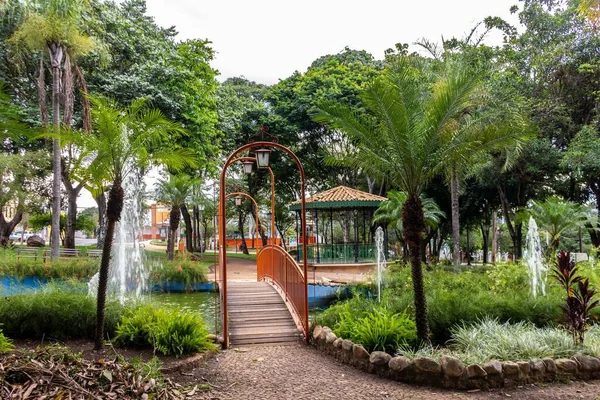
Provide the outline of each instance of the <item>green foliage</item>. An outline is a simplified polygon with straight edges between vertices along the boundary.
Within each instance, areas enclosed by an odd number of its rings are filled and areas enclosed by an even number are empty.
[[[152,267],[150,275],[150,283],[153,284],[165,282],[170,282],[183,283],[189,288],[191,284],[208,282],[208,267],[209,263],[205,263],[186,259],[176,259],[171,261],[167,260],[161,261],[159,265]]]
[[[414,321],[410,320],[405,313],[399,314],[394,314],[390,311],[383,308],[375,308],[364,317],[356,321],[350,337],[352,341],[362,344],[368,351],[384,351],[393,354],[400,344],[405,344],[410,345],[416,343],[416,327]]]
[[[43,262],[40,251],[40,256],[37,260],[30,258],[22,258],[18,259],[6,254],[0,259],[0,275],[7,276],[15,276],[19,278],[28,277],[34,277],[54,279],[56,278],[63,279],[74,279],[85,280],[91,278],[98,270],[98,260],[90,258],[68,258],[57,261],[49,261]]]
[[[387,193],[388,201],[384,201],[375,212],[373,220],[373,224],[378,223],[388,223],[395,228],[398,232],[402,232],[402,208],[407,198],[406,193],[392,190]],[[433,229],[437,228],[441,220],[445,217],[445,213],[438,206],[433,199],[421,195],[421,199],[423,206],[423,210],[426,224]]]
[[[11,340],[5,336],[2,330],[0,328],[0,353],[7,352],[13,349],[13,344]]]
[[[216,349],[215,345],[207,338],[208,333],[201,316],[183,311],[179,309],[161,308],[155,308],[150,305],[142,305],[126,312],[118,326],[114,340],[116,345],[125,346],[129,345],[140,346],[150,346],[165,355],[181,355],[196,352]]]
[[[3,330],[6,335],[12,338],[40,338],[65,339],[94,338],[96,319],[96,299],[85,293],[48,292],[50,293],[20,294],[0,299],[0,324],[3,324]],[[107,337],[112,337],[123,312],[123,306],[115,301],[109,301],[106,308],[105,321],[105,332]]]
[[[545,232],[549,235],[550,241],[547,251],[547,259],[553,257],[555,252],[559,246],[561,237],[567,232],[580,228],[584,228],[586,224],[590,222],[587,209],[571,201],[565,201],[556,197],[550,197],[542,202],[533,202],[531,213],[541,230]]]
[[[335,304],[314,318],[312,325],[330,326],[337,336],[362,344],[369,351],[385,351],[393,354],[399,345],[414,345],[416,341],[416,329],[414,321],[410,320],[405,313],[394,313],[384,305],[380,305],[355,293],[354,297],[349,300]]]
[[[583,353],[597,356],[600,342],[600,331],[597,326],[591,330],[587,342],[583,347],[575,345],[567,331],[563,329],[546,327],[540,328],[528,322],[508,323],[501,323],[494,319],[484,319],[471,325],[464,324],[458,325],[453,329],[450,345],[451,354],[468,363],[484,363],[491,360],[498,360],[507,361],[540,359],[545,357],[560,358],[567,358]]]
[[[14,276],[18,278],[31,277],[54,279],[65,279],[87,280],[98,272],[99,259],[95,258],[64,258],[57,261],[42,260],[41,251],[39,259],[25,258],[17,258],[11,251],[5,251],[3,256],[0,260],[0,276]],[[198,283],[208,282],[208,265],[212,264],[212,260],[206,262],[194,261],[187,259],[177,259],[172,261],[162,260],[151,263],[150,285],[159,284],[165,282],[171,282],[182,283],[188,286]]]
[[[30,216],[28,221],[28,225],[32,230],[37,231],[51,225],[52,216],[51,213],[37,214],[37,213]],[[88,234],[93,234],[97,228],[97,224],[95,219],[88,215],[78,214],[76,221],[76,225],[75,229],[86,232]],[[61,237],[64,237],[67,221],[67,216],[61,213],[60,220]]]

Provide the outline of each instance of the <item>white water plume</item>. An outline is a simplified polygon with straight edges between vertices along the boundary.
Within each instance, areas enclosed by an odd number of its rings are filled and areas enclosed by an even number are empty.
[[[545,296],[546,294],[546,279],[548,268],[543,262],[542,251],[538,227],[533,217],[530,217],[528,227],[528,231],[525,243],[525,253],[524,260],[526,261],[529,271],[531,287],[533,297],[537,297],[538,291]]]
[[[132,168],[132,172],[127,175],[123,185],[125,195],[121,219],[117,226],[117,233],[112,248],[107,294],[111,296],[115,296],[122,302],[130,298],[137,298],[147,291],[147,286],[149,271],[145,268],[143,252],[140,243],[143,239],[142,234],[143,230],[142,211],[142,198],[144,191],[143,175],[137,168]],[[88,285],[88,291],[90,295],[97,295],[98,273],[93,276]]]

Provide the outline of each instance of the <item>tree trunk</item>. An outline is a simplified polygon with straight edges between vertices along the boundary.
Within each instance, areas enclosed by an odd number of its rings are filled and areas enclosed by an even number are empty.
[[[189,253],[193,253],[194,251],[192,235],[193,230],[192,221],[188,210],[186,205],[181,205],[181,211],[185,225],[185,231],[186,249]]]
[[[65,52],[63,72],[61,82],[62,80],[61,88],[63,111],[63,122],[66,126],[71,127],[73,118],[74,106],[74,87],[73,76],[71,66],[71,61],[68,53]]]
[[[98,214],[99,212],[98,221],[97,246],[98,249],[102,249],[104,244],[104,240],[106,236],[106,206],[107,208],[106,201],[106,196],[104,192],[97,197],[96,196],[95,200],[98,206]]]
[[[418,195],[409,195],[405,203],[402,211],[403,235],[408,247],[412,275],[414,295],[415,316],[418,340],[423,344],[430,344],[427,308],[422,269],[420,248],[422,243],[422,233],[425,227],[424,215],[421,201]]]
[[[198,208],[195,204],[192,209],[192,213],[191,217],[192,223],[192,235],[193,233],[192,246],[194,250],[195,251],[201,251],[200,247],[199,234],[200,227],[199,226],[199,212]]]
[[[513,227],[510,217],[510,207],[507,198],[506,194],[502,187],[498,186],[498,190],[502,206],[506,224],[510,235],[513,242],[513,254],[514,256],[513,261],[517,261],[521,258],[522,252],[521,253],[522,245],[522,223],[515,223]]]
[[[77,186],[73,187],[72,183],[67,175],[68,172],[64,166],[61,168],[62,176],[62,180],[67,196],[68,206],[66,222],[64,246],[70,249],[75,249],[75,237],[77,217],[77,198],[83,186],[79,183]]]
[[[97,300],[97,314],[95,343],[94,350],[98,351],[102,349],[104,337],[104,316],[111,255],[112,244],[114,237],[116,223],[120,220],[124,199],[124,192],[120,181],[115,181],[109,193],[109,197],[107,207],[107,228],[106,237],[104,242],[100,267],[99,274]]]
[[[81,88],[82,96],[81,100],[82,104],[82,124],[84,132],[88,133],[92,133],[91,111],[91,107],[90,102],[88,97],[88,88],[83,74],[81,70],[78,65],[75,65],[74,71],[78,81],[79,87]]]
[[[481,224],[482,237],[483,241],[482,245],[483,249],[483,263],[484,265],[488,263],[488,259],[489,237],[489,225],[483,224]],[[486,228],[487,225],[487,230]]]
[[[240,211],[238,215],[238,228],[240,232],[241,236],[241,241],[240,248],[243,254],[249,254],[248,248],[245,240],[244,231],[244,226],[243,224],[244,220],[243,216],[243,212]]]
[[[6,247],[10,240],[10,235],[14,229],[20,222],[23,216],[23,211],[17,211],[14,217],[10,221],[6,221],[4,214],[0,209],[0,247]]]
[[[61,150],[59,134],[60,134],[60,103],[61,73],[60,68],[63,55],[63,50],[61,44],[51,43],[49,47],[50,58],[52,70],[52,120],[55,136],[52,141],[53,161],[52,209],[51,236],[51,252],[52,258],[56,258],[59,253],[60,238],[61,186]]]
[[[594,247],[600,247],[600,183],[595,181],[588,182],[591,189],[595,196],[596,202],[597,217],[597,221],[589,227],[588,232],[592,243]]]
[[[44,57],[42,52],[40,57],[40,61],[38,79],[37,83],[38,95],[38,105],[40,109],[40,118],[43,129],[48,127],[49,120],[47,104],[47,96],[45,82],[45,78]]]
[[[453,167],[451,178],[451,210],[452,224],[453,244],[454,242],[453,251],[453,264],[457,267],[460,263],[460,238],[459,203],[459,199],[458,178],[455,170]]]
[[[179,207],[173,206],[170,212],[169,225],[170,230],[170,234],[167,243],[167,260],[174,260],[175,251],[176,233],[179,226],[180,220],[181,211]]]
[[[491,254],[491,260],[492,264],[496,264],[497,244],[497,213],[495,209],[493,212],[492,210],[492,233]]]

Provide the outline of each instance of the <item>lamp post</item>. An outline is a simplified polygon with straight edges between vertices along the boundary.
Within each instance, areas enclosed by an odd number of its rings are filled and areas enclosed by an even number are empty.
[[[271,180],[271,212],[272,216],[271,221],[271,236],[275,237],[275,197],[274,195],[275,189],[274,183],[275,181],[273,172],[269,165],[265,167],[269,172]],[[253,173],[253,169],[254,163],[258,163],[258,157],[238,157],[231,162],[239,161],[243,164],[243,168],[244,174],[249,175]],[[272,244],[276,244],[276,240],[273,240]],[[269,158],[268,154],[266,158]]]
[[[227,313],[227,255],[224,250],[225,234],[225,217],[226,213],[225,204],[226,196],[225,192],[226,182],[226,173],[229,166],[235,159],[237,155],[254,148],[258,148],[257,152],[257,165],[260,167],[267,167],[270,160],[270,149],[275,148],[288,154],[297,166],[300,176],[301,213],[303,250],[304,300],[304,306],[302,311],[303,317],[304,331],[307,335],[305,340],[308,340],[308,290],[307,281],[308,277],[307,268],[307,255],[306,250],[307,246],[306,225],[306,202],[305,193],[306,189],[305,174],[302,164],[296,154],[286,147],[276,142],[259,141],[257,142],[251,142],[238,148],[229,156],[224,165],[220,175],[219,185],[220,189],[219,214],[219,236],[220,260],[219,265],[221,273],[220,278],[222,280],[221,287],[221,305],[223,313],[222,330],[224,347],[228,347],[229,343],[229,337]],[[262,132],[263,134],[267,131],[263,128]],[[269,150],[267,153],[263,150]]]

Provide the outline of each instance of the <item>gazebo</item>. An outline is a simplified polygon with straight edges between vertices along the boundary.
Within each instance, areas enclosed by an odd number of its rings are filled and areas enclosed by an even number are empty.
[[[322,264],[342,264],[373,263],[377,255],[374,240],[374,234],[376,227],[372,223],[373,215],[375,211],[387,198],[344,186],[339,186],[306,198],[308,238],[308,260],[311,265]],[[296,201],[290,204],[289,209],[296,212],[296,232],[301,232],[298,225],[300,206],[300,202]],[[298,239],[297,255],[301,253],[302,247]],[[387,255],[387,240],[385,241],[385,251]]]

